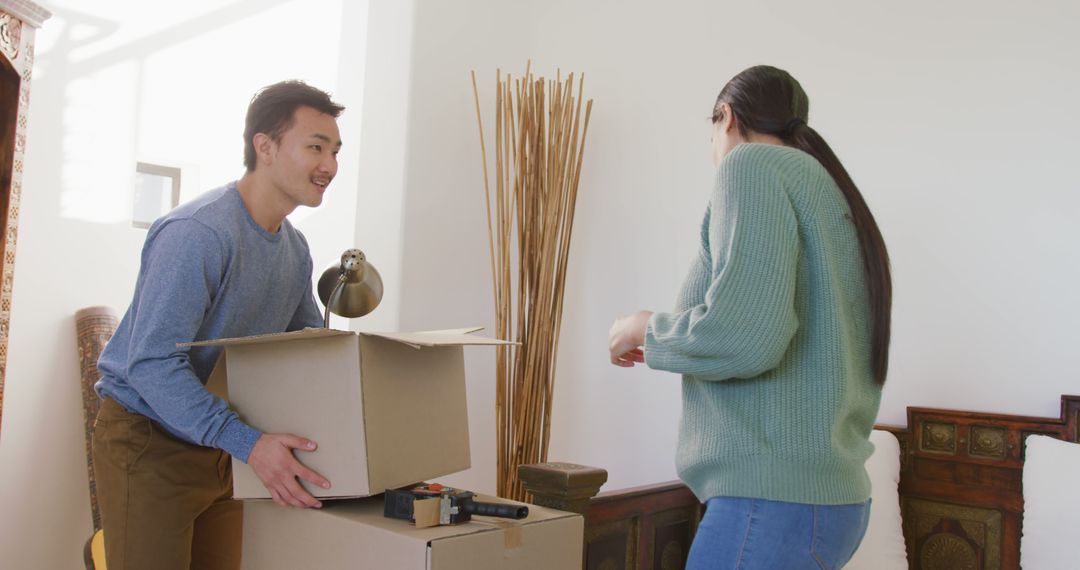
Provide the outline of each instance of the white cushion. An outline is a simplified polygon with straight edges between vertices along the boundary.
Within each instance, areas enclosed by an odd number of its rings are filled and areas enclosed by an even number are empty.
[[[900,454],[899,443],[893,434],[883,430],[873,430],[869,439],[876,448],[865,464],[872,484],[872,502],[869,525],[863,540],[850,562],[844,567],[848,570],[908,570],[908,564],[903,533],[898,489],[900,470]]]
[[[1080,537],[1080,461],[1080,445],[1041,435],[1032,435],[1026,438],[1026,455],[1023,471],[1023,483],[1024,507],[1021,543],[1021,567],[1031,570],[1074,570],[1080,567],[1080,553],[1077,549],[1077,542]]]

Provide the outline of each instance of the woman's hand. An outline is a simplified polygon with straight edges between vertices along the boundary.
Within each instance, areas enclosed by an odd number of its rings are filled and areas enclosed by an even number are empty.
[[[645,310],[616,319],[609,331],[609,349],[611,364],[623,367],[632,367],[637,363],[645,361],[643,350],[640,348],[644,343],[647,322],[653,313]]]

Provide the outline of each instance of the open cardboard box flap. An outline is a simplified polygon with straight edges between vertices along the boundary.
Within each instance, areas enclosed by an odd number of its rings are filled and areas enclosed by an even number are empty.
[[[483,326],[468,328],[410,332],[358,332],[321,328],[308,328],[298,331],[233,338],[217,339],[177,344],[181,347],[210,346],[228,346],[247,345],[296,340],[312,339],[346,335],[361,335],[388,339],[417,348],[427,346],[486,345],[507,345],[516,343],[508,341],[473,335],[471,333],[483,330]]]

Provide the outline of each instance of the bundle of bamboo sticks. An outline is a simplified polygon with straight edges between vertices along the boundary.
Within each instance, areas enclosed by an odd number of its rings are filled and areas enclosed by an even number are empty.
[[[494,193],[489,182],[487,153],[475,71],[472,78],[483,161],[497,338],[516,341],[518,345],[497,347],[496,362],[497,495],[518,500],[527,500],[516,470],[519,465],[547,461],[554,382],[569,250],[584,147],[593,102],[588,100],[582,117],[583,78],[577,82],[577,98],[573,73],[563,80],[559,72],[555,80],[533,77],[528,64],[523,78],[514,79],[497,71],[495,105]]]

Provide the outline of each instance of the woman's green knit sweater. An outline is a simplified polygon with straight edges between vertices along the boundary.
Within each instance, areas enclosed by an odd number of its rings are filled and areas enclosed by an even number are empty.
[[[674,312],[653,314],[646,329],[645,358],[649,367],[683,374],[683,405],[677,455],[678,474],[702,501],[715,496],[745,497],[813,504],[846,504],[866,501],[871,487],[863,464],[873,450],[868,440],[878,409],[881,393],[872,376],[869,312],[860,245],[846,200],[828,172],[814,157],[793,148],[764,144],[738,145],[719,165],[715,189],[701,229],[701,248],[680,291]]]

